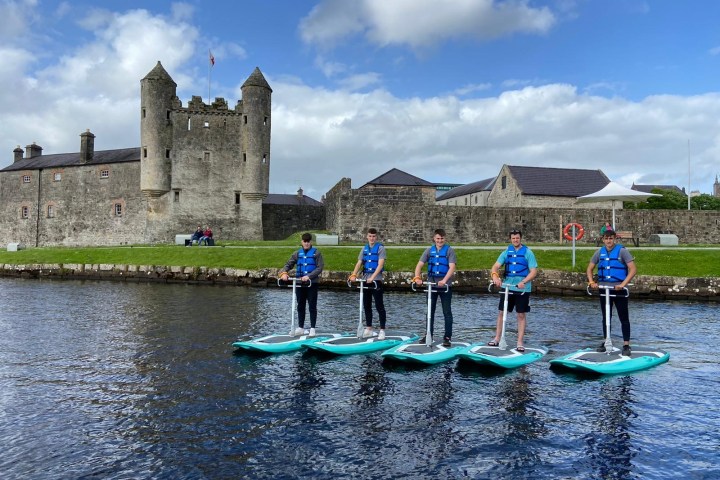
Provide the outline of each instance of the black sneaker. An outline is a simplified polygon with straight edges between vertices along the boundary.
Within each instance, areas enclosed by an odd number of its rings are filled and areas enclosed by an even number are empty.
[[[426,338],[425,336],[421,338],[418,342],[420,344],[425,344],[426,342]]]
[[[606,352],[606,348],[603,342],[596,350],[596,352],[602,353]]]
[[[442,345],[444,347],[450,347],[451,345],[451,339],[448,337],[444,337]]]
[[[630,357],[631,355],[631,349],[629,345],[624,345],[622,351],[622,355]]]

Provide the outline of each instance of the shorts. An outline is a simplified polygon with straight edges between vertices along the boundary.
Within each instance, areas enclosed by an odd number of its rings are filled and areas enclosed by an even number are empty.
[[[512,290],[508,296],[508,313],[514,310],[518,313],[525,313],[530,312],[531,309],[529,304],[530,300],[530,293],[526,292],[522,294],[518,293],[513,293]],[[499,311],[504,311],[504,291],[500,295],[499,307]]]

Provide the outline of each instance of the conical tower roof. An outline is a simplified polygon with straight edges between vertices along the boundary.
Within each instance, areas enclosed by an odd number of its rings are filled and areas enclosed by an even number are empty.
[[[177,86],[177,85],[172,78],[164,68],[159,60],[156,65],[142,80],[151,79],[155,79],[164,81],[168,81],[172,83]]]
[[[248,78],[243,84],[241,88],[244,88],[248,86],[257,86],[266,88],[272,92],[272,90],[265,78],[257,66],[252,73]]]

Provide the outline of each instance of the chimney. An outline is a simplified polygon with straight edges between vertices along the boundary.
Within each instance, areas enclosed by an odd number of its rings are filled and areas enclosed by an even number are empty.
[[[34,142],[30,145],[26,145],[26,154],[25,158],[32,158],[43,155],[42,154],[42,147],[41,147]]]
[[[303,198],[304,192],[302,188],[300,187],[297,192],[297,196],[301,199]]]
[[[14,155],[14,162],[17,162],[23,159],[23,154],[24,152],[22,148],[18,145],[13,151]]]
[[[80,134],[81,138],[80,157],[81,163],[88,163],[93,160],[94,152],[94,141],[95,135],[91,133],[88,128],[84,133]]]

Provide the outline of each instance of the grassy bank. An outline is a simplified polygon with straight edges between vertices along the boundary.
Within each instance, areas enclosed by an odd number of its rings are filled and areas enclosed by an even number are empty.
[[[0,251],[0,264],[46,264],[50,263],[67,264],[109,264],[227,267],[253,270],[282,267],[296,248],[295,243],[285,242],[254,243],[241,246],[189,248],[177,246],[82,248],[35,248],[13,252]],[[709,277],[720,276],[720,251],[711,249],[686,250],[669,248],[654,250],[631,247],[640,275],[663,275],[685,277]],[[544,250],[540,245],[533,248],[540,268],[565,271],[584,271],[594,250],[576,250],[576,267],[572,269],[572,253],[570,249],[556,250]],[[490,268],[504,246],[498,245],[492,249],[457,249],[458,268],[464,270],[481,270]],[[392,271],[412,271],[425,246],[409,247],[399,247],[387,246],[388,256],[386,268]],[[326,269],[336,271],[350,271],[357,260],[359,248],[348,248],[321,246]]]

